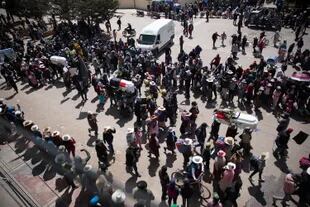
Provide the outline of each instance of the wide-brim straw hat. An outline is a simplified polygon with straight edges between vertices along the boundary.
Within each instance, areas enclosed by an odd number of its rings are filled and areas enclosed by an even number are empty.
[[[59,151],[61,152],[65,152],[66,151],[66,147],[64,145],[60,145],[58,148]]]
[[[165,111],[167,109],[165,107],[161,106],[157,108],[159,109],[157,110],[161,111]]]
[[[51,127],[45,127],[43,130],[44,134],[45,133],[51,132]]]
[[[269,152],[264,152],[260,155],[260,159],[265,160],[269,159]]]
[[[193,140],[189,138],[185,138],[184,141],[184,145],[192,145],[193,141]]]
[[[225,136],[224,143],[228,145],[233,146],[235,142],[233,137],[226,137]]]
[[[31,127],[31,131],[34,131],[32,132],[37,131],[39,130],[39,129],[38,125],[34,125],[32,126]]]
[[[111,126],[107,126],[103,128],[103,131],[106,132],[111,129],[113,128]]]
[[[236,168],[236,164],[232,162],[228,162],[226,166],[223,167],[226,169],[231,170],[235,170]]]
[[[195,164],[201,164],[203,162],[203,158],[200,156],[197,155],[193,157],[192,160]]]
[[[217,153],[217,156],[220,157],[225,157],[226,155],[226,154],[223,150],[219,150]]]
[[[307,172],[308,175],[310,175],[310,167],[308,167],[306,172]]]
[[[190,112],[186,112],[185,115],[187,117],[189,117],[193,114]]]
[[[52,133],[52,137],[55,137],[60,135],[60,132],[59,131],[55,131]]]
[[[150,85],[155,86],[156,84],[153,80],[152,82],[151,80]]]
[[[16,110],[14,114],[16,115],[14,116],[19,116],[23,113],[22,112],[18,110],[17,111]]]
[[[33,121],[29,120],[27,120],[23,122],[23,126],[25,127],[29,126],[33,124]]]
[[[68,134],[66,134],[62,136],[63,141],[67,141],[71,140],[71,136]]]
[[[125,201],[126,197],[125,193],[121,190],[119,189],[115,191],[112,195],[112,201],[115,203],[123,203]]]

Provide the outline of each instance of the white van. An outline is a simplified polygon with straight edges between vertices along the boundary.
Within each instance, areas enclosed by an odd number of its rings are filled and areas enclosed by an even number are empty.
[[[166,46],[173,42],[173,38],[175,37],[175,30],[173,21],[169,19],[159,19],[150,24],[143,28],[142,32],[141,32],[139,37],[137,40],[137,47],[143,50],[151,50],[154,54],[158,54],[160,50],[161,50]]]

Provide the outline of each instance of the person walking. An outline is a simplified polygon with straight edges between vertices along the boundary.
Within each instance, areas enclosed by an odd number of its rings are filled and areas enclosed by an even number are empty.
[[[277,200],[282,200],[281,202],[283,206],[287,206],[286,202],[290,200],[293,193],[295,193],[295,192],[297,188],[297,176],[295,174],[289,173],[285,176],[283,187],[284,195],[285,193],[284,197],[281,197],[273,196],[273,203],[271,203],[275,206],[277,206],[276,203]]]
[[[168,201],[168,205],[171,206],[171,204],[172,200],[174,205],[175,204],[177,203],[177,199],[179,195],[179,191],[180,191],[178,187],[177,188],[176,184],[174,180],[171,180],[167,187]]]
[[[100,167],[103,169],[107,169],[108,165],[109,167],[108,156],[107,149],[103,142],[104,141],[102,141],[98,139],[99,140],[96,140],[95,150],[96,150],[98,160],[102,163],[100,164],[104,167]]]
[[[69,156],[70,154],[71,152],[74,158],[75,156],[75,146],[76,140],[75,142],[74,138],[67,134],[65,136],[64,134],[62,138],[63,140],[63,144],[68,152]]]
[[[156,136],[156,134],[151,134],[151,138],[149,140],[149,146],[150,150],[149,151],[149,155],[147,156],[151,157],[152,154],[154,154],[157,160],[159,157],[159,150],[160,146],[158,140]]]
[[[174,155],[175,153],[175,151],[174,151],[176,147],[175,146],[176,140],[177,142],[177,137],[173,128],[171,127],[169,127],[167,136],[166,141],[166,143],[167,147],[164,147],[164,152],[165,154],[167,149],[168,150],[172,152]]]
[[[103,133],[103,140],[106,145],[107,142],[110,154],[114,155],[115,151],[114,153],[113,141],[113,137],[114,138],[113,134],[117,132],[116,131],[115,128],[113,128],[109,126],[107,127],[105,127]]]
[[[288,129],[283,131],[279,133],[275,141],[276,147],[276,148],[273,153],[276,159],[278,159],[286,156],[285,153],[286,149],[288,149],[288,144],[290,137],[290,135],[293,131],[293,129],[291,128]]]
[[[204,165],[204,169],[207,174],[211,173],[210,172],[210,167],[211,151],[212,151],[211,148],[211,142],[207,142],[204,148],[202,155]]]
[[[191,21],[188,27],[189,37],[189,39],[192,39],[192,33],[194,29],[193,21],[192,23]]]
[[[217,39],[220,35],[219,36],[217,32],[216,32],[214,33],[213,33],[212,37],[213,45],[213,49],[217,49],[216,48],[215,44]]]
[[[138,160],[140,156],[140,151],[138,147],[131,145],[127,148],[126,153],[126,168],[127,172],[132,172],[132,168],[135,172],[135,174],[137,177],[141,177],[142,176],[138,173],[137,164]]]
[[[205,140],[207,136],[207,133],[206,128],[208,127],[207,123],[203,123],[200,125],[201,126],[197,128],[195,132],[197,140],[199,144],[200,148],[200,153],[203,154]]]
[[[224,42],[227,38],[227,36],[225,32],[224,31],[221,35],[221,41],[222,47],[225,47],[225,43]]]
[[[224,165],[224,170],[223,175],[219,183],[220,190],[224,193],[228,187],[231,187],[234,179],[235,174],[234,170],[236,169],[236,165],[234,163],[230,162],[229,161],[225,167]]]
[[[121,28],[121,18],[119,17],[117,21],[118,29],[120,32]]]
[[[165,201],[166,200],[167,192],[167,187],[170,181],[169,175],[168,175],[167,171],[167,167],[164,165],[159,171],[159,173],[158,173],[162,189],[162,192],[161,201]]]
[[[6,78],[7,83],[14,89],[17,94],[18,92],[18,88],[15,81],[14,80],[13,75],[8,75]]]
[[[184,183],[182,187],[181,188],[182,203],[183,207],[190,207],[190,203],[189,200],[193,194],[193,188],[190,183],[187,177],[185,180],[184,178]]]
[[[133,189],[133,197],[139,202],[143,202],[145,207],[150,207],[151,205],[151,201],[155,199],[154,195],[151,190],[147,188],[147,183],[144,181],[140,181],[136,184],[138,185]]]
[[[90,127],[88,130],[90,136],[92,130],[93,131],[95,132],[95,136],[99,135],[98,134],[98,130],[97,117],[96,119],[97,113],[94,113],[90,111],[88,111],[88,113],[87,117],[88,123]]]
[[[259,182],[264,182],[264,178],[263,180],[262,175],[264,169],[266,165],[266,161],[269,157],[269,153],[268,152],[264,152],[258,157],[257,157],[253,155],[250,159],[250,163],[251,167],[255,170],[250,174],[249,179],[252,183],[254,181],[253,176],[258,173],[259,173]]]
[[[181,35],[179,39],[180,49],[180,54],[183,50],[183,48],[184,42],[183,35]]]

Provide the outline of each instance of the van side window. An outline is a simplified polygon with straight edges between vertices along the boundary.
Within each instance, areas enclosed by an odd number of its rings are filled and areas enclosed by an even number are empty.
[[[160,35],[158,35],[157,38],[158,42],[160,39]]]

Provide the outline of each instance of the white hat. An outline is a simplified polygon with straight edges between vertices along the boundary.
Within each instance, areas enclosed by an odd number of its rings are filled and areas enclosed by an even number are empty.
[[[67,141],[71,140],[71,136],[68,134],[66,134],[62,136],[63,141]]]
[[[269,157],[269,152],[263,152],[260,157],[260,159],[265,160],[267,160]]]
[[[228,162],[226,166],[224,168],[229,170],[233,170],[236,169],[236,164],[231,162]]]
[[[193,141],[191,140],[193,139],[187,138],[184,139],[184,144],[187,145],[191,145]]]
[[[83,170],[84,172],[88,172],[92,170],[92,165],[86,165]]]
[[[310,175],[310,167],[308,167],[306,172],[307,172],[308,175]]]
[[[127,134],[129,134],[134,133],[134,129],[132,128],[128,128],[127,130]]]
[[[157,110],[161,111],[165,111],[167,109],[165,107],[161,106],[157,108],[159,109]]]
[[[43,129],[44,130],[42,131],[46,133],[51,131],[51,127],[46,127]]]
[[[227,74],[232,75],[233,73],[233,71],[229,70],[227,70]]]
[[[16,111],[15,112],[15,116],[18,116],[22,114],[22,112],[18,110]]]
[[[33,125],[33,121],[29,120],[27,120],[23,122],[23,126],[26,127],[31,125],[32,123]]]
[[[207,82],[212,83],[210,82],[214,82],[214,78],[215,79],[212,75],[211,77],[207,78]]]
[[[153,80],[152,82],[151,80],[150,85],[155,86],[156,84]]]
[[[200,156],[196,156],[198,155],[194,156],[193,155],[192,161],[196,164],[201,164],[203,162],[203,158]]]
[[[31,131],[38,131],[39,129],[38,125],[34,125],[31,127]]]
[[[61,152],[65,152],[66,151],[66,147],[64,145],[60,145],[58,148],[59,151]]]
[[[104,127],[103,131],[105,132],[110,129],[112,129],[112,127],[111,126],[108,126]]]
[[[234,141],[235,142],[233,137],[225,137],[224,142],[226,144],[232,146],[234,145]]]
[[[112,195],[112,201],[115,203],[119,203],[117,204],[122,203],[125,201],[126,196],[124,192],[121,190],[119,189],[115,191]]]
[[[55,137],[60,135],[60,132],[59,131],[55,131],[52,133],[52,137]]]
[[[169,127],[168,130],[169,132],[173,132],[174,131],[173,127]]]
[[[86,112],[89,114],[93,114],[93,112],[91,111]]]

